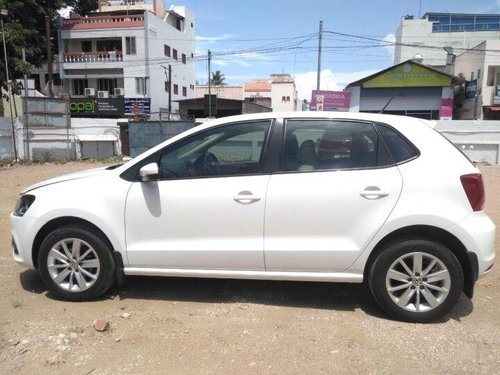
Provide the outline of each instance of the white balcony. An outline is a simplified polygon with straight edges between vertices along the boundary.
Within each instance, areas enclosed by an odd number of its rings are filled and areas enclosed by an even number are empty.
[[[64,63],[89,63],[112,62],[123,62],[123,55],[121,51],[102,51],[100,52],[68,52],[64,53]]]

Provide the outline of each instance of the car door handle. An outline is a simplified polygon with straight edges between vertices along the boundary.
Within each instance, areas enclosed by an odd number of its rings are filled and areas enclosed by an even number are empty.
[[[242,191],[233,197],[233,198],[236,202],[244,204],[248,204],[253,203],[258,201],[262,198],[261,197],[255,196],[249,191]]]
[[[364,198],[372,200],[379,199],[385,197],[389,195],[390,194],[380,189],[379,187],[375,186],[369,186],[359,193],[363,198]]]

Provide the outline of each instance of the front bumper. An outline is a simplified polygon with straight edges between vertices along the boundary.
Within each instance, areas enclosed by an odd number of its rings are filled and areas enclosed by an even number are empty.
[[[23,267],[34,268],[33,255],[32,251],[33,247],[34,237],[38,231],[39,228],[35,227],[35,220],[25,215],[21,217],[10,214],[10,221],[12,240],[12,255],[15,261]]]

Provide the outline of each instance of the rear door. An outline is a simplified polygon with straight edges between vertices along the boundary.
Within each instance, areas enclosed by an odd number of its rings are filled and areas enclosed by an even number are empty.
[[[281,172],[272,175],[269,182],[265,216],[265,259],[267,271],[339,272],[348,269],[381,227],[396,204],[402,188],[402,178],[397,168],[392,162],[373,124],[367,122],[345,121],[326,119],[286,120],[283,156]]]

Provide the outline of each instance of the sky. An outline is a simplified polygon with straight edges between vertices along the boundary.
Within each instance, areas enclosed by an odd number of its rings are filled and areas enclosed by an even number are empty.
[[[428,12],[475,13],[500,13],[500,0],[322,0],[255,0],[251,1],[217,0],[179,0],[173,4],[185,6],[195,13],[196,47],[197,51],[196,79],[201,85],[207,82],[208,69],[206,56],[209,48],[212,54],[211,71],[222,71],[226,84],[239,85],[251,80],[268,79],[271,73],[290,73],[295,79],[300,99],[310,99],[311,90],[316,88],[316,74],[318,62],[318,40],[319,22],[323,21],[323,31],[321,70],[321,90],[340,90],[350,83],[393,65],[393,47],[380,42],[356,38],[360,36],[391,42],[402,17],[413,14],[416,18]]]

